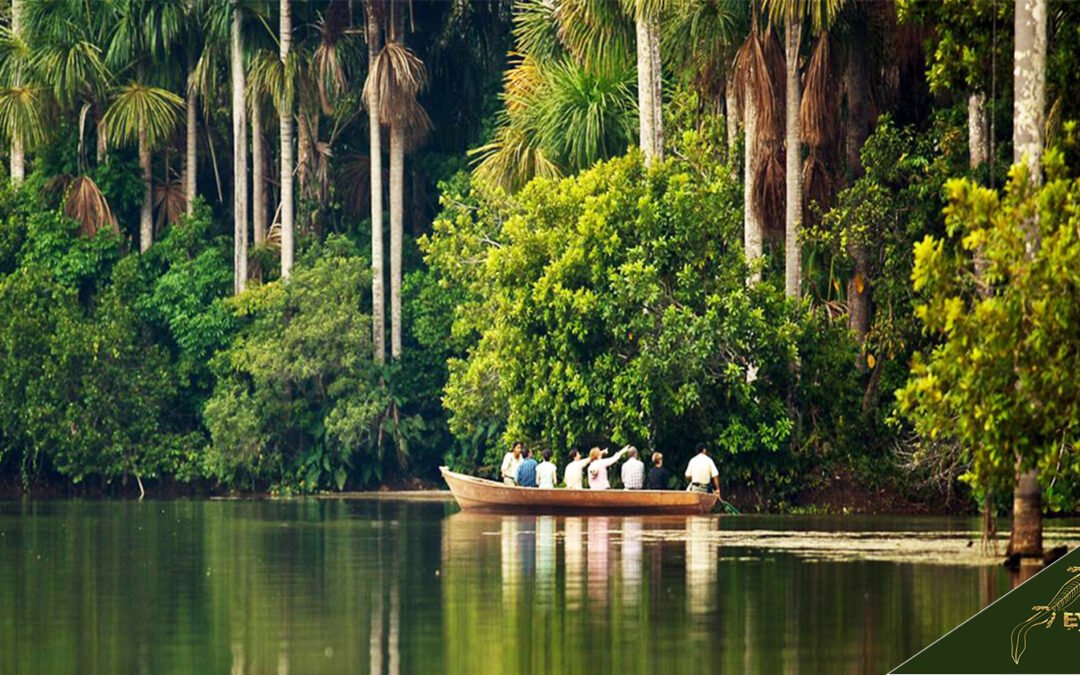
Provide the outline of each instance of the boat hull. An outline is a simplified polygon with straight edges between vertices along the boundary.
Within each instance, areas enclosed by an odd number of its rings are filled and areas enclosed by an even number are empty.
[[[439,469],[462,510],[508,513],[592,513],[695,515],[710,513],[717,502],[717,495],[693,492],[653,490],[574,490],[562,488],[546,489],[511,486],[450,471],[446,466]]]

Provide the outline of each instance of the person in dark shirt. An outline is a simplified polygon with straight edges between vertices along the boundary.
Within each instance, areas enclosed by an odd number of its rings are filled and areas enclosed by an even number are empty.
[[[663,455],[658,452],[654,452],[651,457],[653,465],[649,470],[646,481],[645,488],[652,490],[664,490],[669,489],[671,475],[670,471],[663,467]]]
[[[532,451],[527,448],[524,452],[524,459],[518,469],[516,480],[518,486],[523,487],[530,487],[534,488],[538,487],[536,474],[536,470],[538,463],[532,457]]]

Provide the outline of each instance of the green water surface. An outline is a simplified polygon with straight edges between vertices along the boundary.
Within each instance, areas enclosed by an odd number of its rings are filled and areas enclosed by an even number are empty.
[[[287,501],[0,501],[0,674],[343,673],[878,673],[887,671],[1009,589],[1007,574],[994,567],[827,558],[784,549],[717,544],[714,534],[729,529],[790,531],[793,542],[804,531],[958,530],[973,527],[971,522],[939,519],[766,517],[751,516],[678,518],[489,516],[462,513],[450,502],[311,500]]]

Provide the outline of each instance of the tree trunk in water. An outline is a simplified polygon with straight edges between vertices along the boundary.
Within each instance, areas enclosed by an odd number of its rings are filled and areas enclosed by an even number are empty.
[[[391,359],[400,359],[402,349],[401,304],[402,260],[404,167],[404,135],[400,125],[392,124],[390,128],[390,266],[391,321]]]
[[[372,286],[372,329],[373,357],[376,363],[381,364],[385,362],[385,312],[383,226],[383,192],[381,142],[381,128],[379,122],[380,104],[377,87],[372,87],[371,96],[368,103],[370,171]],[[380,48],[380,33],[377,18],[369,5],[367,12],[368,62],[373,63]]]
[[[1023,558],[1041,558],[1043,553],[1042,544],[1041,490],[1038,481],[1038,470],[1031,470],[1017,473],[1017,482],[1014,492],[1012,527],[1007,555],[1018,555]]]
[[[752,267],[747,283],[753,285],[761,280],[761,271],[757,266],[763,255],[763,230],[759,215],[755,208],[753,192],[754,173],[758,159],[755,138],[757,128],[758,116],[756,104],[750,87],[747,83],[743,102],[744,134],[744,248],[747,263]]]
[[[234,163],[234,292],[238,294],[244,290],[247,278],[248,200],[248,168],[246,103],[245,98],[245,78],[243,58],[242,11],[238,5],[233,4],[232,16],[230,58],[231,72],[233,137]]]
[[[293,233],[294,197],[293,192],[292,101],[286,101],[286,107],[279,112],[280,123],[281,163],[281,275],[284,280],[288,278],[292,267],[294,252]],[[291,35],[292,29],[290,0],[280,0],[280,57],[283,63],[287,60],[291,44]]]
[[[188,54],[188,70],[186,100],[185,159],[184,167],[185,173],[184,180],[186,211],[188,215],[192,214],[197,193],[197,95],[195,89],[193,54]]]
[[[1014,120],[1013,125],[1014,164],[1023,162],[1027,164],[1032,180],[1037,184],[1041,183],[1041,158],[1044,142],[1046,45],[1047,33],[1047,0],[1014,0]],[[1024,557],[1042,557],[1041,497],[1037,469],[1021,472],[1018,467],[1017,482],[1014,493],[1013,518],[1009,549],[1009,554]],[[1032,260],[1040,244],[1037,221],[1021,224],[1026,229],[1028,258]]]
[[[651,165],[654,157],[661,161],[663,157],[662,138],[661,85],[658,22],[654,19],[639,16],[636,21],[639,122],[639,144],[643,152],[647,166]]]
[[[151,153],[147,137],[145,122],[141,122],[138,131],[138,149],[139,161],[144,183],[143,190],[143,198],[140,210],[140,252],[144,252],[149,249],[153,241],[152,194],[152,170]]]
[[[984,93],[971,93],[968,98],[967,110],[968,114],[969,146],[969,160],[971,169],[977,169],[987,161],[987,139],[986,98]]]
[[[799,49],[801,41],[801,22],[796,19],[788,21],[785,31],[786,89],[785,130],[786,187],[785,194],[786,203],[785,232],[785,293],[788,297],[799,298],[801,291],[801,254],[798,235],[801,224],[802,194],[801,185],[801,138],[799,126],[800,89],[799,74]]]
[[[22,183],[25,177],[25,156],[21,129],[16,129],[12,136],[10,151],[10,178],[12,183],[16,185]],[[22,27],[22,10],[23,0],[12,0],[12,12],[10,28],[15,37],[21,37]],[[16,85],[21,84],[21,74],[16,72],[15,79]]]
[[[848,117],[845,138],[845,153],[850,185],[864,175],[860,152],[870,133],[871,124],[867,102],[869,98],[866,68],[862,56],[857,49],[850,49],[846,60],[844,74],[844,83],[846,91]],[[870,276],[870,252],[866,242],[851,242],[849,250],[854,262],[854,270],[846,290],[850,329],[855,334],[860,350],[856,365],[862,370],[865,366],[865,354],[862,347],[870,327],[872,307]]]
[[[253,170],[252,187],[252,218],[254,242],[257,247],[265,242],[266,222],[265,147],[261,116],[257,108],[251,111],[252,145],[252,166]]]

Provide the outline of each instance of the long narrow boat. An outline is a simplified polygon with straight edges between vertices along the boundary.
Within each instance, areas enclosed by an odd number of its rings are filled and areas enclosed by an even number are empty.
[[[576,490],[561,488],[547,489],[512,486],[453,472],[444,466],[439,469],[462,510],[540,513],[615,513],[685,515],[705,514],[711,512],[717,502],[717,495],[683,491],[647,490]]]

